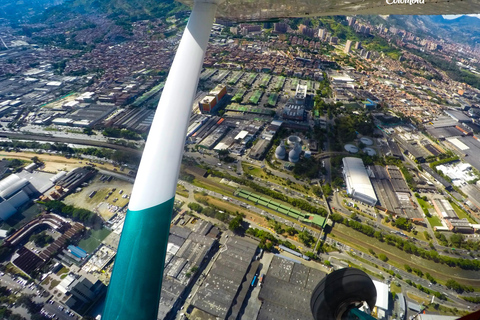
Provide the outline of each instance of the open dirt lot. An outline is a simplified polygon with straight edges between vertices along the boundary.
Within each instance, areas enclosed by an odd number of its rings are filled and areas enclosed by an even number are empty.
[[[133,185],[127,182],[113,178],[110,182],[99,180],[102,176],[101,174],[97,174],[94,179],[90,181],[89,185],[83,188],[80,192],[71,194],[65,198],[64,202],[67,204],[86,209],[99,213],[105,221],[110,219],[118,209],[126,205],[129,201]],[[90,198],[89,195],[94,191],[96,192],[94,196]],[[127,198],[123,198],[124,194],[129,196]],[[121,195],[119,191],[123,191]]]
[[[68,159],[62,156],[57,155],[30,153],[32,152],[8,152],[2,151],[0,154],[0,159],[17,159],[30,161],[35,155],[46,165],[40,170],[47,172],[56,173],[61,170],[65,170],[69,171],[76,167],[80,167],[86,165],[87,160],[81,160],[72,158]],[[95,164],[97,168],[109,170],[113,171],[115,167],[108,163],[102,164]]]

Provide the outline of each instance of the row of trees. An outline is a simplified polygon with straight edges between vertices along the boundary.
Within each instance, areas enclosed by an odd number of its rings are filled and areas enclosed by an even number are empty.
[[[389,245],[394,246],[403,251],[410,254],[414,254],[416,256],[439,263],[445,264],[451,267],[458,267],[467,270],[480,270],[480,261],[476,260],[472,260],[441,255],[436,250],[427,250],[417,246],[409,241],[392,234],[385,234],[380,231],[376,231],[371,227],[362,223],[344,218],[338,214],[333,214],[330,216],[333,221],[341,223],[358,231],[370,237],[374,237],[380,241],[385,242]]]
[[[109,149],[107,148],[93,148],[93,147],[73,149],[66,144],[60,143],[49,144],[32,141],[0,141],[0,147],[18,149],[33,149],[49,151],[56,151],[68,156],[79,155],[91,155],[100,158],[110,159],[119,163],[123,163],[138,164],[140,157],[137,153],[125,151]]]
[[[457,292],[457,293],[470,292],[474,292],[474,290],[473,286],[471,286],[463,285],[459,283],[452,279],[448,279],[446,283],[446,287]]]
[[[141,138],[142,137],[135,132],[127,129],[105,128],[102,133],[104,136],[118,138],[122,138],[132,140],[140,140]]]
[[[308,202],[304,200],[296,198],[291,198],[279,192],[273,191],[272,189],[265,187],[259,185],[250,180],[241,177],[237,177],[215,170],[211,170],[210,173],[215,176],[228,179],[243,185],[245,185],[255,190],[256,191],[275,199],[277,199],[288,203],[295,207],[305,211],[323,216],[327,216],[327,211],[323,208],[317,207],[312,205]]]
[[[198,203],[190,202],[188,205],[189,208],[194,211],[219,220],[228,224],[230,230],[236,233],[240,233],[243,229],[242,222],[243,224],[243,215],[239,213],[235,213],[235,217],[232,219],[230,214],[224,211],[218,210],[213,206],[209,204],[205,197],[203,203],[208,206],[204,207]],[[202,201],[202,199],[199,200]]]
[[[58,214],[72,219],[83,223],[89,225],[93,225],[96,219],[97,219],[97,215],[89,210],[81,208],[77,208],[73,206],[64,204],[63,202],[57,200],[53,200],[45,203],[46,208],[53,212]]]
[[[283,245],[286,247],[296,251],[299,252],[295,245],[291,244],[288,240],[283,241],[278,239],[273,235],[270,233],[266,231],[254,228],[249,228],[245,233],[260,239],[260,241],[259,248],[271,251],[273,250],[275,245]]]
[[[437,291],[432,290],[428,288],[424,287],[420,284],[416,284],[410,280],[406,278],[405,282],[410,285],[425,293],[430,295],[431,294],[438,298],[442,300],[447,300],[446,296],[444,294]]]

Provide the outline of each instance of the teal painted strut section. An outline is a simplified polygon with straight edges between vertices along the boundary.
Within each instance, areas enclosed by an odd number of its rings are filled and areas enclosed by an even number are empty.
[[[154,207],[136,211],[128,211],[125,221],[116,257],[111,280],[108,290],[105,309],[101,320],[147,320],[157,319],[158,307],[159,303],[165,258],[174,201],[174,197],[167,201]]]

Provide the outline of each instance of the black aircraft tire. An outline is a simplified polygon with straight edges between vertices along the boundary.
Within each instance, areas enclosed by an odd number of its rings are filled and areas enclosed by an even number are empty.
[[[344,268],[333,272],[325,277],[315,288],[312,294],[310,303],[312,314],[315,320],[335,320],[342,306],[343,305],[355,302],[366,301],[371,310],[375,305],[377,295],[375,287],[370,277],[364,272],[358,269],[352,268]]]

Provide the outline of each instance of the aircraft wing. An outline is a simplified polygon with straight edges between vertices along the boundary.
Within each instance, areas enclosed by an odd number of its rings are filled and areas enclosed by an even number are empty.
[[[429,15],[452,14],[471,14],[480,13],[480,1],[476,0],[224,0],[218,7],[216,17],[234,21],[262,21],[271,19],[291,17],[319,16],[334,15],[369,15],[373,14],[384,15],[396,14],[401,15]],[[178,0],[184,4],[193,7],[194,0]]]

